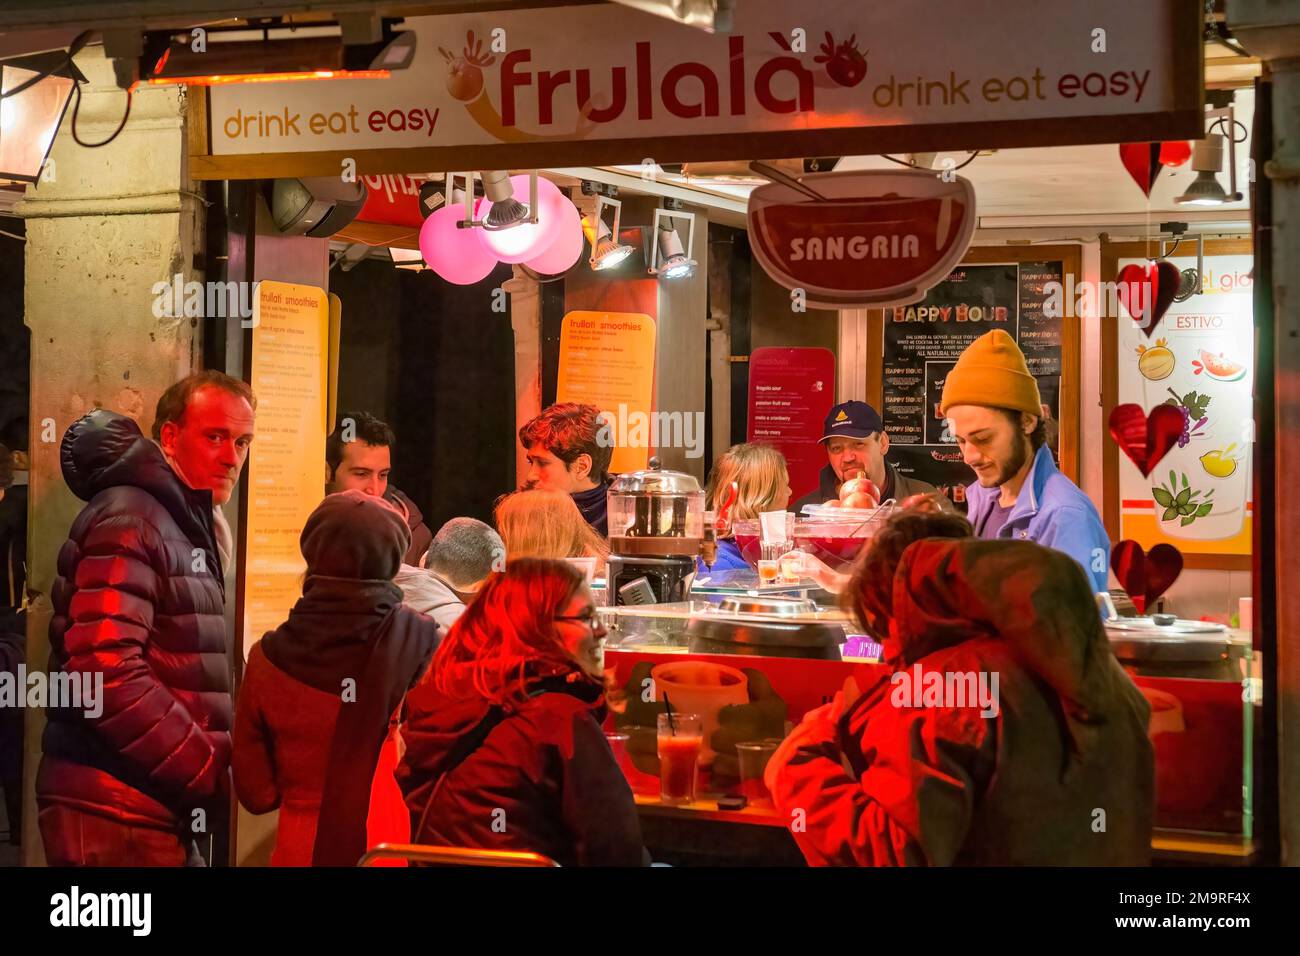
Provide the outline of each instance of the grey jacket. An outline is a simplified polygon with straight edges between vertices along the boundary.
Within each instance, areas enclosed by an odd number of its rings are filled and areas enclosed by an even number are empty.
[[[403,591],[403,604],[434,619],[440,628],[439,639],[443,637],[466,608],[460,596],[452,587],[432,571],[402,564],[393,582]]]

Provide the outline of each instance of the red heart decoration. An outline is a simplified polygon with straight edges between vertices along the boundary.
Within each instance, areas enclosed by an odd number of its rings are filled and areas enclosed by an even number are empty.
[[[1126,143],[1119,146],[1120,157],[1127,171],[1148,198],[1152,188],[1162,168],[1159,161],[1161,143]]]
[[[1171,405],[1157,405],[1148,415],[1139,404],[1128,403],[1115,406],[1109,417],[1109,431],[1116,443],[1133,462],[1144,477],[1148,476],[1157,464],[1177,442],[1183,431],[1184,419],[1178,407]]]
[[[1182,280],[1181,273],[1174,264],[1166,260],[1149,262],[1145,265],[1133,264],[1124,267],[1117,276],[1118,297],[1136,324],[1149,338],[1173,302]]]
[[[1136,541],[1124,540],[1115,545],[1111,554],[1111,567],[1124,590],[1133,601],[1139,613],[1143,614],[1177,579],[1183,567],[1183,556],[1174,546],[1165,543],[1157,544],[1148,554]]]
[[[1191,158],[1192,150],[1189,141],[1171,141],[1160,144],[1158,160],[1162,166],[1171,167],[1179,166],[1185,163]]]

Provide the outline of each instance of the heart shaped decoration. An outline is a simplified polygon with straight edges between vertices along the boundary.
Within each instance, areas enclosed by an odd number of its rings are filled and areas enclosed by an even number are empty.
[[[1135,323],[1149,338],[1173,302],[1181,282],[1181,274],[1177,266],[1166,260],[1150,262],[1145,265],[1133,264],[1124,267],[1117,276],[1118,298]]]
[[[1159,149],[1158,160],[1162,166],[1171,167],[1179,166],[1185,163],[1191,158],[1192,150],[1190,142],[1186,141],[1169,141],[1161,144]]]
[[[1123,540],[1115,545],[1111,554],[1111,567],[1124,590],[1133,601],[1141,615],[1173,584],[1180,574],[1183,567],[1183,556],[1174,546],[1164,543],[1155,545],[1150,552],[1145,552],[1139,544],[1132,540]]]
[[[1145,478],[1161,460],[1174,446],[1183,432],[1184,420],[1182,411],[1174,405],[1157,405],[1148,415],[1139,404],[1128,403],[1115,406],[1109,417],[1109,431],[1117,445],[1133,462]]]
[[[1155,181],[1163,167],[1160,162],[1161,143],[1126,143],[1119,146],[1120,158],[1127,171],[1148,198]]]

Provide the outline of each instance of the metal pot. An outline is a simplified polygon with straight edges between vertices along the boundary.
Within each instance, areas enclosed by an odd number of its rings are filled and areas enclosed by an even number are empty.
[[[841,624],[816,611],[816,606],[807,599],[768,596],[764,597],[728,597],[717,608],[693,617],[686,630],[690,653],[728,654],[830,660],[841,660],[839,646],[845,639],[845,631]]]
[[[1112,649],[1120,663],[1140,676],[1193,678],[1237,682],[1243,680],[1245,673],[1242,662],[1251,650],[1250,640],[1233,636],[1224,625],[1207,622],[1176,619],[1173,615],[1156,614],[1148,617],[1117,618],[1104,622]]]

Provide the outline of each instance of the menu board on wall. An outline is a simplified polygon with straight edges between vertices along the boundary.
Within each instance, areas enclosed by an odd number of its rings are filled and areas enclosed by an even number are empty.
[[[1146,479],[1127,458],[1119,457],[1120,537],[1135,540],[1146,550],[1158,543],[1170,543],[1186,554],[1247,555],[1251,554],[1251,474],[1253,443],[1252,395],[1254,372],[1251,255],[1206,255],[1201,293],[1174,303],[1149,334],[1127,319],[1118,320],[1118,403],[1138,403],[1146,412],[1160,404],[1171,404],[1185,412],[1184,434]],[[1195,269],[1196,257],[1170,259],[1180,270]],[[1131,263],[1144,264],[1145,259],[1119,259],[1118,270]],[[1186,504],[1196,505],[1188,515]]]
[[[933,484],[960,505],[964,500],[964,488],[975,480],[972,470],[966,466],[939,410],[944,382],[959,356],[972,341],[993,329],[1003,329],[1017,341],[1039,386],[1045,417],[1059,419],[1063,352],[1063,321],[1045,314],[1046,283],[1062,281],[1063,265],[1059,260],[1004,264],[962,265],[929,292],[920,304],[885,309],[882,382],[882,419],[891,444],[888,459],[901,473]],[[1059,454],[1057,429],[1049,428],[1054,450]]]
[[[824,447],[817,442],[823,435],[824,421],[835,401],[835,356],[829,349],[800,347],[768,347],[754,350],[749,366],[748,441],[772,443],[781,451],[787,462],[792,502],[817,488],[819,470],[828,463]]]
[[[643,313],[572,311],[562,321],[555,402],[575,402],[595,405],[605,413],[609,439],[614,446],[609,471],[616,474],[646,468],[651,447],[658,448],[671,443],[690,444],[687,429],[694,429],[695,421],[685,421],[685,412],[670,416],[656,415],[652,412],[657,328],[653,318]]]
[[[298,542],[307,518],[324,496],[326,419],[326,353],[329,331],[329,303],[326,291],[317,287],[264,280],[258,284],[252,340],[251,384],[258,401],[256,436],[248,458],[244,635],[244,656],[264,633],[280,625],[299,596],[305,565]]]

